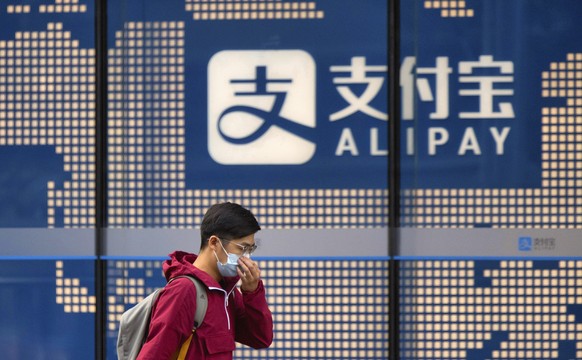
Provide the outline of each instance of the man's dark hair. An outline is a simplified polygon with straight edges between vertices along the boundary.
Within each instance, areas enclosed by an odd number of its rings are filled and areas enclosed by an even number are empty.
[[[255,233],[261,229],[256,219],[252,213],[238,204],[229,202],[214,204],[209,208],[203,217],[200,230],[201,236],[201,244],[200,249],[206,248],[209,239],[213,234],[223,240],[232,240],[241,238]]]

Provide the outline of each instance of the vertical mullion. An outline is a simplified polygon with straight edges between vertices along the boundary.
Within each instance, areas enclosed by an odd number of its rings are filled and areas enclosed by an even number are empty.
[[[106,263],[102,256],[106,255],[105,242],[107,181],[106,172],[107,146],[107,40],[107,0],[95,0],[95,37],[96,59],[96,76],[95,80],[96,98],[95,124],[96,128],[95,181],[95,253],[96,257],[95,272],[95,292],[96,302],[95,325],[95,360],[105,360],[106,356],[106,279]]]
[[[399,77],[400,65],[400,0],[389,0],[388,28],[389,34],[388,54],[389,72],[389,126],[388,130],[389,148],[389,165],[388,169],[389,187],[389,215],[388,219],[389,231],[388,241],[390,259],[389,264],[389,359],[396,360],[400,359],[399,342],[400,321],[399,298],[400,285],[399,280],[399,264],[395,257],[399,254],[400,201],[400,93],[400,81]]]

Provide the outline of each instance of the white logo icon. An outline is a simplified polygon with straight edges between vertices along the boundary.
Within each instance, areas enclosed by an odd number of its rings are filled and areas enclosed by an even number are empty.
[[[267,51],[221,51],[212,57],[208,66],[208,149],[211,156],[216,162],[226,165],[251,164],[267,165],[272,164],[303,164],[310,160],[315,152],[316,144],[310,139],[316,124],[315,105],[315,64],[312,57],[303,50],[269,50]]]

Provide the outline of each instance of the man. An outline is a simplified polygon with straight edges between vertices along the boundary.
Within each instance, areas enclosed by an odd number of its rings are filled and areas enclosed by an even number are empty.
[[[199,278],[207,288],[208,307],[204,320],[194,334],[186,356],[187,360],[217,359],[232,359],[235,348],[235,341],[258,349],[270,346],[273,336],[273,325],[272,316],[267,304],[260,269],[250,256],[256,248],[254,234],[261,229],[251,212],[237,204],[227,202],[214,205],[208,209],[201,222],[201,243],[199,255],[178,251],[170,254],[171,259],[164,262],[163,269],[167,281],[183,274]],[[178,278],[167,285],[161,292],[152,312],[152,317],[148,337],[139,355],[137,360],[157,360],[174,359],[182,344],[191,335],[196,307],[196,288],[189,278]],[[241,280],[240,291],[235,285]]]

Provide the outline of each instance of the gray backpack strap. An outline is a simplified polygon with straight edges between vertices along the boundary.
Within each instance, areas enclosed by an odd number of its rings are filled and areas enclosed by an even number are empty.
[[[195,278],[191,277],[190,279],[196,286],[196,315],[194,315],[194,326],[196,327],[191,330],[196,332],[196,328],[200,327],[200,326],[204,320],[204,316],[206,315],[206,309],[208,309],[208,298],[206,295],[206,286],[199,280]]]
[[[194,325],[192,330],[193,334],[199,326],[200,327],[204,319],[207,309],[208,305],[208,301],[206,288],[204,284],[198,279],[187,275],[182,276],[178,276],[170,280],[171,281],[177,278],[183,277],[187,277],[192,281],[196,288],[196,311],[194,319]]]

